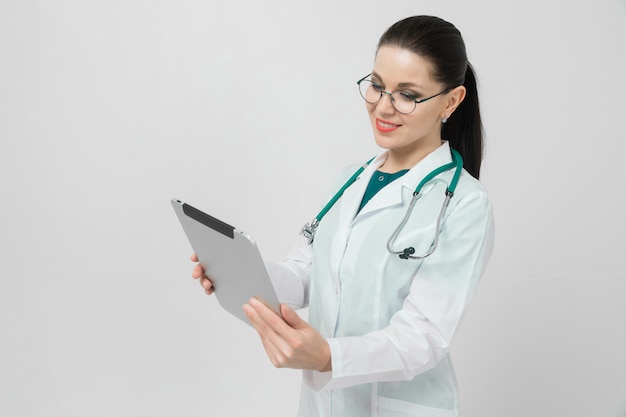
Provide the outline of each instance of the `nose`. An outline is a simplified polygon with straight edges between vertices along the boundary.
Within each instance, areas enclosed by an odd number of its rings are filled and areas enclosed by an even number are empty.
[[[383,92],[382,96],[379,102],[376,104],[377,110],[384,114],[391,114],[395,112],[396,110],[394,106],[392,100],[393,100],[392,95],[386,92]]]

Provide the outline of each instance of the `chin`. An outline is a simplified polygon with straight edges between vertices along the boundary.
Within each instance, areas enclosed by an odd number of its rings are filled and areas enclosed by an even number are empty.
[[[374,138],[377,145],[382,148],[388,150],[393,148],[398,147],[399,143],[398,139],[381,133],[375,130],[374,134]]]
[[[388,141],[376,141],[376,143],[378,147],[388,151],[400,148],[397,144],[393,143],[391,143]]]

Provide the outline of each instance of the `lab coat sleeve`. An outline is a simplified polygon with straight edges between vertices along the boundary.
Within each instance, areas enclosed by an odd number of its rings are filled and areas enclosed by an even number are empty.
[[[312,251],[311,246],[304,242],[294,247],[285,259],[279,262],[266,261],[266,266],[271,280],[280,302],[288,305],[294,309],[300,309],[308,306],[308,293],[311,264]]]
[[[449,210],[441,231],[439,245],[434,254],[424,260],[411,285],[409,294],[405,299],[401,310],[393,315],[388,325],[380,330],[360,336],[328,339],[332,358],[332,372],[323,373],[312,371],[304,371],[304,379],[309,388],[315,391],[342,388],[358,384],[387,381],[410,380],[420,374],[433,368],[447,354],[452,338],[471,299],[491,253],[493,244],[493,222],[491,205],[484,191],[477,191],[463,197],[453,209]]]

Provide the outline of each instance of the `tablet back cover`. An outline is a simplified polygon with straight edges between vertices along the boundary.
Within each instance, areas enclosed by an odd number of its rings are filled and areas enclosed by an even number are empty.
[[[184,231],[206,274],[212,281],[217,299],[224,309],[249,324],[249,322],[242,309],[251,297],[256,297],[264,303],[279,315],[279,303],[262,258],[255,242],[251,236],[214,217],[207,214],[177,199],[172,199],[171,202]]]

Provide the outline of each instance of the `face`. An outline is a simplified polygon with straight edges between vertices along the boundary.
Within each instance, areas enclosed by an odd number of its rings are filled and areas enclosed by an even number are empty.
[[[389,150],[389,160],[404,160],[407,169],[411,167],[429,153],[441,145],[441,130],[442,118],[449,117],[464,96],[465,87],[458,87],[448,93],[440,95],[422,103],[416,104],[415,110],[408,114],[402,114],[393,107],[390,96],[386,94],[375,104],[366,103],[376,142],[381,147]],[[414,52],[394,46],[381,46],[378,51],[370,79],[384,90],[389,92],[400,91],[406,92],[418,99],[432,96],[443,91],[446,87],[432,79],[430,63]],[[459,94],[458,89],[463,89]]]

